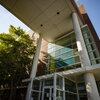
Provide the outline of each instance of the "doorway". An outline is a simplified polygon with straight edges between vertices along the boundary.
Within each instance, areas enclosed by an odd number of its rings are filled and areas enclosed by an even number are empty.
[[[44,87],[43,91],[42,100],[53,100],[53,87],[51,86],[47,86],[45,87]]]

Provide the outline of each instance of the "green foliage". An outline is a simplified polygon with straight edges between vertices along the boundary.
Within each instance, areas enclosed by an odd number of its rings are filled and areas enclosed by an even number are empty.
[[[2,33],[0,35],[0,85],[5,85],[9,87],[12,85],[10,85],[12,80],[13,80],[13,85],[16,86],[20,86],[22,83],[22,79],[26,79],[24,78],[29,77],[29,73],[32,65],[33,56],[35,51],[34,40],[32,39],[30,39],[29,35],[25,34],[25,30],[24,32],[20,27],[16,28],[15,27],[11,25],[9,29],[9,33],[8,34]]]

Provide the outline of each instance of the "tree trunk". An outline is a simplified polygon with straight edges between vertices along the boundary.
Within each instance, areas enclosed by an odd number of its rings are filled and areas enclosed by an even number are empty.
[[[16,91],[14,88],[13,78],[11,81],[11,88],[10,93],[9,100],[14,100],[14,96]]]

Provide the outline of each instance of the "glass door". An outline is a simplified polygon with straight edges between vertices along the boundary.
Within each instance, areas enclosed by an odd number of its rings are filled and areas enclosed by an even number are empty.
[[[53,88],[51,87],[44,87],[42,100],[53,100]]]

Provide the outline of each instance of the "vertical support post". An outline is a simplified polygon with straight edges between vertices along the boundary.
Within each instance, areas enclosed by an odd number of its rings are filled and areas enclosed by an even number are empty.
[[[42,37],[40,36],[37,42],[36,53],[35,53],[33,62],[32,69],[30,77],[31,80],[28,85],[26,97],[26,100],[31,100],[31,98],[32,92],[31,94],[32,90],[33,80],[36,75],[38,62],[40,51],[42,39]]]
[[[84,40],[82,34],[81,30],[78,19],[77,15],[74,11],[74,13],[72,13],[73,25],[73,26],[75,33],[76,37],[76,41],[78,49],[79,55],[80,53],[80,57],[82,64],[82,68],[84,66],[85,67],[91,65],[90,62],[90,61],[86,48]]]
[[[40,82],[39,91],[39,95],[38,100],[40,100],[40,98],[42,91],[41,93],[42,85],[42,79]]]
[[[43,79],[43,83],[42,94],[42,100],[44,99],[44,83],[45,81]]]
[[[54,91],[53,89],[54,93],[53,92],[54,96],[53,94],[53,100],[56,100],[56,83],[57,79],[56,81],[57,76],[55,72],[54,75],[54,81],[53,86],[54,84]]]
[[[77,96],[77,100],[80,100],[79,96],[78,85],[76,81],[76,88]]]
[[[65,78],[63,76],[63,100],[65,100]]]
[[[93,73],[86,73],[84,76],[86,88],[88,99],[89,100],[100,100],[100,98],[99,94],[95,80]]]

